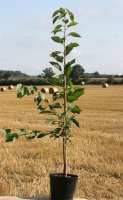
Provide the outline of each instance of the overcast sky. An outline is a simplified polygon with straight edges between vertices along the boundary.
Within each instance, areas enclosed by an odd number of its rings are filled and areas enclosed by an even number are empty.
[[[52,22],[52,12],[60,7],[66,7],[74,13],[75,19],[79,24],[73,29],[83,36],[79,39],[73,39],[80,44],[80,47],[75,49],[72,54],[73,58],[76,58],[76,63],[81,64],[84,68],[86,72],[93,72],[98,71],[99,73],[114,74],[123,74],[123,0],[44,0],[0,0],[0,69],[11,70],[19,70],[28,74],[35,75],[41,74],[42,70],[47,67],[51,67],[49,61],[51,60],[49,54],[54,50],[56,50],[54,43],[50,38],[53,27]],[[61,50],[59,44],[57,50]]]

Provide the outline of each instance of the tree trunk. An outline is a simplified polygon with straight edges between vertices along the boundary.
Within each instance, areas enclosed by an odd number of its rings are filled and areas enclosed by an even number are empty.
[[[66,129],[66,124],[67,110],[67,95],[66,91],[67,79],[66,75],[64,73],[64,115],[65,113],[64,124],[63,130],[65,133]],[[64,176],[67,177],[67,142],[65,136],[63,139],[63,160],[64,164],[63,171]],[[64,67],[65,69],[66,61],[66,34],[65,36],[66,31],[66,27],[64,25],[64,40],[63,44],[64,50]]]

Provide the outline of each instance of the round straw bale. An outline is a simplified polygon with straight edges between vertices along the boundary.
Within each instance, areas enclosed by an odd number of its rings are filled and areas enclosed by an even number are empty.
[[[109,85],[106,83],[105,82],[102,86],[103,88],[107,88]]]
[[[5,87],[1,87],[0,90],[1,92],[5,92],[6,90],[6,88]]]
[[[49,88],[41,88],[41,92],[44,93],[49,93]]]
[[[58,90],[58,89],[54,87],[49,89],[49,93],[52,94],[59,91]]]
[[[14,86],[13,85],[9,85],[8,88],[9,90],[10,88],[10,90],[14,88]]]
[[[85,85],[85,82],[81,82],[82,85]]]

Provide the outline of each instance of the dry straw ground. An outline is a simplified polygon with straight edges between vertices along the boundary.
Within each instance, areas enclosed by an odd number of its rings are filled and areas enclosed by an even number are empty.
[[[78,185],[75,196],[80,198],[85,197],[89,199],[95,199],[99,200],[104,199],[116,199],[118,200],[123,199],[123,86],[111,86],[105,89],[100,86],[85,86],[86,93],[80,99],[77,103],[84,110],[79,117],[81,129],[73,128],[73,141],[69,146],[68,152],[69,156],[68,161],[70,173],[74,173],[79,175]],[[55,140],[47,138],[34,140],[27,142],[25,139],[19,140],[15,143],[4,143],[4,138],[1,134],[0,139],[0,195],[33,196],[49,196],[49,179],[48,174],[51,172],[62,172],[62,153],[61,149],[62,145],[62,140]],[[25,128],[29,130],[35,129],[44,130],[48,130],[52,128],[52,126],[45,124],[45,118],[43,115],[39,115],[33,102],[33,97],[28,97],[21,100],[17,99],[15,90],[0,93],[0,127],[11,128],[15,131],[19,128]]]

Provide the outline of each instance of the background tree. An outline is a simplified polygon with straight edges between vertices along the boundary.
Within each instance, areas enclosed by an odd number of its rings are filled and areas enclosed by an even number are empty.
[[[123,84],[123,77],[121,80],[121,84]]]
[[[46,68],[44,69],[42,74],[43,78],[50,78],[56,73],[54,73],[52,68]]]
[[[6,72],[3,76],[4,79],[9,79],[11,76],[11,72]]]
[[[113,75],[109,75],[107,81],[108,84],[113,84],[114,82],[114,76]]]
[[[72,82],[75,84],[79,82],[79,79],[83,77],[85,69],[84,71],[84,69],[81,65],[77,64],[73,66],[72,69],[70,76],[71,79],[72,77]]]
[[[94,77],[99,77],[100,75],[98,71],[96,71],[93,73]]]

